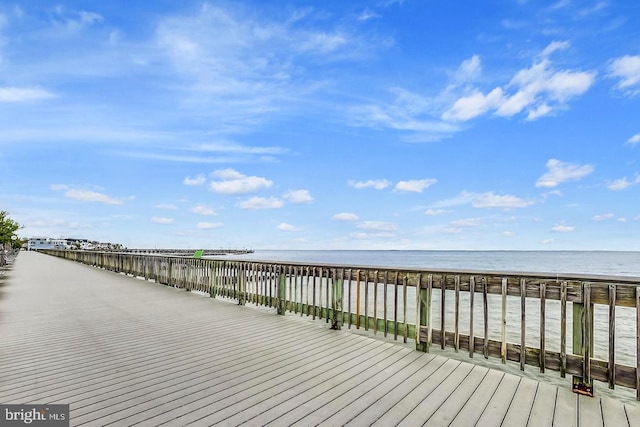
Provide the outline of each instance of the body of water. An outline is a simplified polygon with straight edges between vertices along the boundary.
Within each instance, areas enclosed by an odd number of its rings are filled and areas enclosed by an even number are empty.
[[[640,252],[598,251],[388,251],[370,250],[358,251],[328,250],[257,250],[251,254],[230,257],[224,259],[233,259],[290,262],[379,266],[432,269],[510,271],[560,274],[567,273],[585,275],[597,274],[602,275],[618,275],[640,277]]]

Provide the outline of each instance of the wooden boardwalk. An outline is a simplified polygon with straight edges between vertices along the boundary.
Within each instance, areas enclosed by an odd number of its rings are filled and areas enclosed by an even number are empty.
[[[582,397],[552,385],[432,354],[416,352],[406,346],[348,332],[330,330],[325,322],[292,316],[276,316],[272,311],[240,306],[29,251],[18,256],[13,268],[0,278],[0,403],[70,403],[72,425],[285,425],[380,425],[459,425],[640,426],[640,406],[607,399]]]

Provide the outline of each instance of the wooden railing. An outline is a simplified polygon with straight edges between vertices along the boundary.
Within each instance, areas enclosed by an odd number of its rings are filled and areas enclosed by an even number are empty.
[[[477,271],[452,271],[390,268],[382,267],[202,259],[120,253],[43,250],[44,253],[184,289],[237,300],[240,305],[248,303],[276,308],[279,314],[293,313],[323,320],[333,328],[360,328],[407,342],[412,339],[419,351],[427,351],[435,345],[469,353],[469,357],[479,354],[519,363],[521,371],[529,364],[543,372],[547,370],[559,371],[562,377],[572,373],[574,391],[589,395],[593,394],[593,380],[605,381],[611,389],[618,385],[636,389],[636,399],[640,399],[640,278]]]

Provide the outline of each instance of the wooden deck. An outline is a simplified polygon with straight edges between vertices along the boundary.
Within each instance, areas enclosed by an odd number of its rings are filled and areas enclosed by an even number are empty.
[[[71,425],[242,425],[407,425],[479,425],[640,426],[640,406],[607,399],[581,397],[564,388],[432,354],[417,352],[406,346],[348,332],[330,330],[325,322],[292,316],[276,316],[269,310],[245,307],[29,251],[18,256],[12,270],[0,277],[0,403],[63,403],[71,406]]]

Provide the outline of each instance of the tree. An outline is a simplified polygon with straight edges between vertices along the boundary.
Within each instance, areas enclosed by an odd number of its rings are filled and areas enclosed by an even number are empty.
[[[0,246],[7,244],[13,244],[12,237],[18,229],[22,228],[18,223],[11,219],[6,211],[0,211]],[[15,241],[17,242],[17,238]]]

